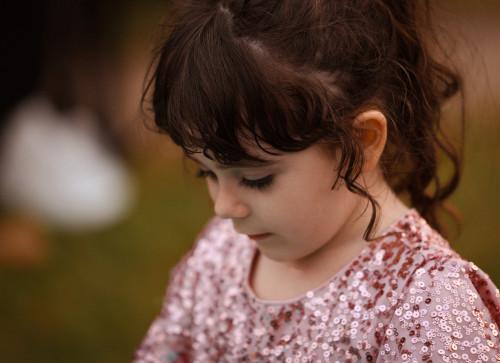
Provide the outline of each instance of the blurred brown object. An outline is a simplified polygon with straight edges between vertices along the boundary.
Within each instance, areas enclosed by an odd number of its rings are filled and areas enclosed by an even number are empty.
[[[38,268],[44,266],[48,259],[49,255],[49,237],[47,229],[39,222],[26,216],[18,215],[7,215],[0,218],[0,269],[11,268]]]

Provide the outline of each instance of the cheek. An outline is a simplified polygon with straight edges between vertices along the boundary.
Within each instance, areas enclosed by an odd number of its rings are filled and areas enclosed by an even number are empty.
[[[211,198],[212,202],[216,202],[215,201],[217,197],[218,189],[218,185],[217,181],[214,180],[208,177],[207,176],[206,182],[208,191]]]
[[[293,201],[289,200],[290,203],[285,210],[289,213],[293,210],[293,216],[289,222],[294,233],[320,237],[329,237],[344,225],[356,206],[357,197],[347,190],[332,190],[328,187],[321,186],[321,192],[307,194]]]

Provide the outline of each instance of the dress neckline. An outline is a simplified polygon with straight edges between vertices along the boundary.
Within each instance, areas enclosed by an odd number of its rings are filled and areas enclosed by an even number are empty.
[[[328,286],[334,283],[345,274],[346,270],[353,269],[354,263],[356,261],[363,255],[373,248],[373,244],[379,244],[389,236],[396,234],[402,233],[404,229],[403,226],[406,221],[412,219],[421,220],[422,218],[416,209],[412,208],[402,216],[391,224],[385,231],[371,241],[367,243],[365,247],[344,266],[340,269],[331,277],[327,280],[319,285],[315,288],[311,289],[304,293],[292,298],[283,300],[272,300],[262,299],[257,296],[250,284],[250,277],[259,252],[257,247],[253,242],[251,245],[252,250],[251,257],[246,264],[244,274],[245,278],[244,283],[244,288],[249,297],[256,302],[260,304],[277,305],[284,305],[296,303],[302,300],[311,298],[316,295]],[[357,264],[356,270],[362,269],[364,265],[362,264]]]

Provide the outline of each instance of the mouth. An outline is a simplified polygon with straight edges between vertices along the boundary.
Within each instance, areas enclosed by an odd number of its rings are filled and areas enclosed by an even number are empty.
[[[263,234],[258,234],[248,235],[249,238],[255,241],[259,241],[264,239],[271,235],[271,233],[261,233]]]

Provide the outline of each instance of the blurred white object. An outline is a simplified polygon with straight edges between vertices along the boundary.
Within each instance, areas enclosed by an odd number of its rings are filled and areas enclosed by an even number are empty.
[[[63,228],[78,229],[101,228],[117,222],[127,214],[133,201],[133,184],[130,176],[122,161],[106,149],[91,125],[97,125],[91,114],[80,109],[64,114],[57,112],[48,100],[42,96],[23,101],[11,115],[0,152],[0,201],[6,205],[34,214],[53,224]]]

